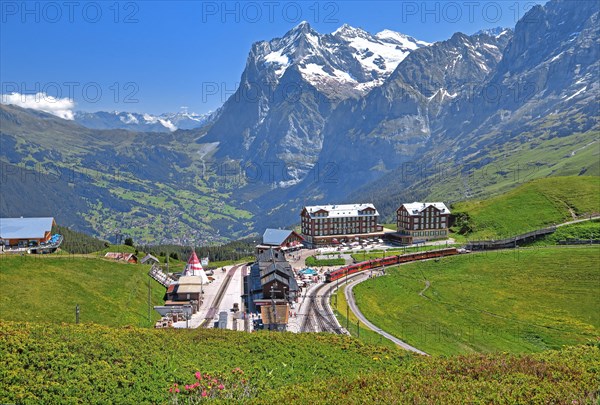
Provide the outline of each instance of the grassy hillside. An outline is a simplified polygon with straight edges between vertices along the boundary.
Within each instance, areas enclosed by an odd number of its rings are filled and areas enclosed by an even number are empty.
[[[395,400],[399,403],[520,402],[584,403],[598,398],[598,379],[600,375],[600,349],[596,346],[583,346],[535,355],[516,356],[503,354],[488,356],[476,355],[454,358],[415,358],[397,349],[366,345],[350,337],[321,334],[259,333],[248,334],[217,330],[146,330],[135,328],[112,328],[95,325],[64,325],[0,322],[0,403],[169,403],[175,399],[168,389],[176,382],[180,388],[178,403],[187,402],[184,385],[196,382],[195,372],[208,373],[225,382],[222,391],[212,390],[224,396],[235,390],[235,381],[247,387],[244,398],[254,403],[388,403]]]
[[[600,335],[600,247],[535,248],[457,256],[440,260],[415,263],[397,267],[386,276],[372,279],[358,285],[354,290],[357,302],[363,314],[377,326],[430,354],[450,354],[499,351],[520,352],[533,352],[596,340]]]
[[[257,333],[251,334],[217,330],[142,330],[135,328],[116,329],[94,325],[65,325],[0,323],[0,354],[4,360],[1,367],[0,402],[66,403],[85,398],[85,402],[146,403],[165,403],[169,398],[167,390],[172,383],[186,384],[193,383],[195,371],[230,373],[233,368],[240,367],[255,383],[261,392],[297,383],[307,383],[345,374],[356,377],[362,372],[379,372],[393,365],[404,363],[406,354],[398,349],[365,346],[360,342],[347,337],[327,335],[276,333]],[[382,361],[373,361],[374,356],[380,357]]]
[[[547,403],[566,404],[596,404],[599,398],[598,381],[599,349],[590,347],[573,347],[534,355],[516,355],[498,354],[457,356],[448,358],[422,358],[396,370],[376,374],[369,373],[356,378],[332,378],[313,384],[296,385],[286,391],[281,390],[265,402],[320,403],[336,404],[343,403],[368,404],[372,403],[419,404],[503,404]]]
[[[360,199],[367,194],[382,215],[382,220],[395,221],[395,211],[401,203],[418,200],[454,202],[476,199],[484,199],[504,193],[532,180],[560,176],[600,176],[600,145],[598,138],[600,133],[596,131],[565,133],[565,128],[555,122],[557,116],[547,117],[552,123],[540,123],[539,132],[535,133],[523,132],[512,140],[505,143],[489,142],[483,149],[475,153],[463,154],[458,151],[459,159],[439,161],[436,150],[431,151],[432,156],[426,156],[392,171],[378,180],[358,189],[351,195],[351,199]],[[552,129],[543,129],[548,124],[557,127]],[[503,134],[497,134],[493,136],[503,137]]]
[[[97,258],[52,255],[34,256],[0,255],[0,281],[5,293],[0,295],[0,319],[20,321],[75,322],[75,306],[80,305],[80,321],[116,326],[127,325],[150,327],[159,316],[152,309],[151,314],[152,322],[148,323],[148,281],[151,280],[151,305],[161,305],[165,289],[147,276],[149,266],[120,263]]]
[[[499,194],[531,180],[560,176],[600,176],[600,145],[598,141],[599,131],[594,131],[557,135],[559,134],[550,132],[536,134],[522,133],[517,139],[500,146],[492,142],[487,150],[474,156],[467,156],[464,166],[445,168],[440,176],[437,172],[430,183],[430,198],[447,200],[461,200]]]
[[[453,213],[457,218],[454,228],[457,232],[463,233],[470,239],[497,239],[511,236],[571,220],[575,217],[593,213],[600,213],[600,177],[586,176],[582,177],[556,177],[534,180],[506,193],[486,200],[457,203],[453,205]]]
[[[531,245],[542,246],[559,244],[560,241],[573,240],[596,240],[600,239],[600,219],[596,219],[596,220],[581,222],[563,226],[557,228],[555,233],[548,235],[541,239],[532,243]]]

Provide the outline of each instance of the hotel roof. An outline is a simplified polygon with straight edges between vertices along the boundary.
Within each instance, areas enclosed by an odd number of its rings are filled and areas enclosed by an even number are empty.
[[[352,204],[330,205],[309,206],[305,207],[307,211],[311,216],[315,213],[319,211],[324,210],[328,212],[328,217],[352,217],[361,215],[360,212],[368,208],[375,210],[374,215],[379,215],[378,211],[373,204],[369,203],[362,204]]]
[[[410,216],[416,215],[420,215],[423,210],[430,206],[433,206],[440,211],[445,214],[450,214],[450,211],[443,202],[414,202],[412,203],[407,203],[402,205],[408,212]]]

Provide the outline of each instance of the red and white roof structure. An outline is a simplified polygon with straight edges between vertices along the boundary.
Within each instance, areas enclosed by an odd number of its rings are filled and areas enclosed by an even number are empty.
[[[208,284],[209,282],[208,278],[194,250],[192,253],[182,274],[184,276],[197,276],[201,278],[202,284]]]

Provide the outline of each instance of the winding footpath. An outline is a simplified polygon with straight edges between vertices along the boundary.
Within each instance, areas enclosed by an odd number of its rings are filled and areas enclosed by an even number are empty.
[[[344,291],[345,297],[352,311],[362,323],[372,330],[406,350],[422,355],[428,356],[428,354],[414,347],[377,327],[373,324],[362,314],[357,305],[354,298],[353,291],[354,286],[368,279],[369,278],[368,274],[365,274],[345,286]]]

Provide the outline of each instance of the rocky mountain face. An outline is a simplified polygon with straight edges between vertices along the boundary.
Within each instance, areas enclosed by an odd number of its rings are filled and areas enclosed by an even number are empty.
[[[454,100],[467,97],[474,86],[480,84],[495,70],[512,35],[508,29],[500,35],[492,36],[485,34],[470,36],[458,33],[448,40],[415,50],[402,61],[398,67],[383,84],[360,99],[349,99],[341,103],[330,116],[323,131],[324,140],[318,163],[319,167],[335,166],[338,174],[335,184],[311,184],[307,187],[317,198],[324,195],[330,198],[342,198],[354,189],[357,183],[365,184],[376,179],[401,165],[414,159],[430,142],[439,120],[445,117]]]
[[[74,115],[74,121],[83,126],[92,129],[123,129],[140,132],[172,132],[178,129],[196,129],[206,124],[210,117],[210,113],[202,114],[184,112],[176,113],[166,113],[159,115],[145,114],[126,112],[106,112],[102,111],[96,112],[87,112],[77,111]]]
[[[517,24],[511,39],[505,47],[499,62],[480,83],[474,86],[465,94],[450,101],[431,126],[431,136],[412,160],[410,170],[418,172],[427,167],[429,172],[415,176],[407,175],[407,168],[402,165],[383,176],[377,181],[355,191],[354,196],[365,193],[374,196],[385,194],[391,197],[380,199],[380,205],[394,206],[388,200],[420,195],[425,197],[440,187],[440,181],[447,181],[455,186],[457,193],[445,188],[445,198],[471,198],[480,196],[490,182],[521,181],[544,175],[557,175],[598,174],[598,136],[600,116],[599,99],[600,60],[599,3],[592,1],[575,2],[563,0],[552,0],[545,5],[532,8]],[[434,178],[440,173],[461,170],[460,179]]]
[[[275,168],[269,176],[262,177],[260,181],[286,187],[296,184],[303,179],[316,162],[323,144],[322,130],[331,112],[340,101],[361,96],[382,83],[409,53],[428,44],[389,30],[372,35],[362,30],[345,25],[331,34],[321,35],[304,22],[290,31],[282,38],[255,43],[252,48],[238,89],[219,111],[212,126],[201,142],[219,142],[218,157],[240,160],[247,165]]]
[[[493,175],[512,176],[514,181],[523,181],[523,175],[509,174],[503,163],[521,155],[519,163],[539,168],[537,175],[551,175],[559,170],[573,174],[584,173],[595,167],[591,155],[586,159],[555,167],[558,163],[597,143],[590,136],[570,137],[574,134],[588,134],[599,130],[599,102],[600,42],[597,2],[554,0],[530,10],[516,26],[514,32],[507,30],[486,31],[470,36],[458,33],[448,40],[415,50],[406,57],[384,83],[358,99],[350,98],[341,102],[331,113],[322,132],[323,144],[316,166],[332,168],[327,176],[309,176],[294,188],[281,195],[298,204],[364,199],[366,195],[383,206],[394,207],[397,203],[389,200],[426,198],[438,184],[448,179],[438,177],[440,172],[460,168],[469,172],[487,167],[487,178],[473,184],[464,185],[462,198],[471,198],[486,188]],[[282,220],[294,220],[287,207],[280,208]],[[571,149],[566,155],[555,156],[567,146]],[[451,190],[446,190],[440,198],[450,198]],[[464,177],[458,183],[470,183]],[[269,204],[265,197],[261,203]]]
[[[501,143],[531,131],[530,138],[534,137],[544,122],[554,121],[553,127],[562,134],[588,131],[598,126],[598,73],[600,69],[600,43],[599,4],[592,1],[573,2],[564,0],[554,0],[543,6],[537,6],[530,10],[516,26],[514,35],[506,49],[499,64],[486,81],[474,88],[471,96],[455,100],[450,107],[448,112],[438,125],[438,141],[445,140],[453,146],[442,155],[460,157],[477,153],[486,154],[489,145]]]

